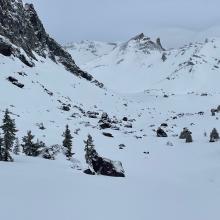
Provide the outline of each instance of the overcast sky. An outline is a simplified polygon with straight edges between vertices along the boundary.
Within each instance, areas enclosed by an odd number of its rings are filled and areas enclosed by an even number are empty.
[[[160,35],[162,41],[169,47],[175,46],[194,39],[212,35],[220,36],[220,0],[23,0],[26,2],[30,2],[34,3],[36,9],[50,35],[61,43],[84,40],[119,41],[124,41],[143,31],[146,35],[153,37]]]

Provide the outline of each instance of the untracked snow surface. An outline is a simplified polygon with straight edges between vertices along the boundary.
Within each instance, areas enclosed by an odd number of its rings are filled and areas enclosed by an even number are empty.
[[[36,55],[38,60],[32,68],[26,66],[17,58],[0,55],[0,117],[2,118],[6,107],[10,110],[19,130],[18,135],[20,139],[28,130],[32,130],[33,134],[48,145],[61,144],[63,139],[62,134],[68,123],[74,137],[73,144],[74,159],[69,161],[60,153],[54,161],[20,155],[14,156],[15,162],[11,163],[0,162],[0,218],[6,220],[114,220],[219,220],[220,188],[220,147],[219,142],[209,144],[209,134],[214,127],[220,130],[219,113],[212,117],[210,110],[217,107],[220,103],[219,71],[217,67],[220,55],[218,39],[204,44],[198,44],[184,47],[181,55],[181,50],[167,51],[167,58],[166,62],[161,61],[162,51],[151,51],[148,55],[138,50],[137,57],[131,49],[135,42],[130,42],[128,47],[121,56],[117,47],[97,59],[81,65],[87,70],[105,84],[105,88],[100,88],[93,84],[68,72],[60,65]],[[97,152],[102,156],[113,160],[122,162],[126,177],[122,178],[107,177],[99,175],[85,175],[82,171],[88,167],[85,162],[83,141],[87,138],[88,132],[92,135]],[[112,138],[104,136],[98,125],[102,112],[107,112],[109,117],[117,121],[116,126],[119,130],[110,128],[104,131],[113,134]],[[177,137],[185,126],[192,132],[193,143],[186,144],[185,140],[181,140]],[[168,127],[162,127],[168,134],[168,138],[158,138],[155,131],[162,123],[167,123]],[[15,78],[25,86],[21,89],[6,79],[10,76]],[[97,118],[91,118],[88,111],[94,111],[98,113]],[[38,123],[43,123],[46,129],[39,129]],[[119,54],[124,61],[117,63]],[[69,110],[65,111],[62,106],[69,106]],[[126,145],[120,150],[119,144]],[[122,119],[127,116],[128,121]],[[173,78],[168,81],[167,77]],[[104,65],[96,68],[97,65]],[[118,76],[119,72],[123,77]],[[194,65],[188,63],[192,61]]]

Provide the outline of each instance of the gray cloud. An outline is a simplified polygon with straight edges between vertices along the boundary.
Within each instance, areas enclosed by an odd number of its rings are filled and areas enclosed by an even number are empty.
[[[161,35],[161,39],[165,41],[167,46],[175,46],[191,39],[196,39],[196,36],[215,35],[220,36],[220,31],[218,27],[220,20],[220,15],[219,11],[220,5],[220,0],[131,0],[48,0],[24,0],[27,2],[33,2],[49,33],[61,43],[72,41],[77,41],[86,39],[107,41],[126,40],[139,32],[143,32],[147,35],[155,37],[156,34]],[[211,32],[205,30],[217,25]]]

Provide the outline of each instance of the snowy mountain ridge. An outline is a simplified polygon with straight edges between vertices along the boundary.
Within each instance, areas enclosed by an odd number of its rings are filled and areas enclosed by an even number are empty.
[[[179,93],[200,92],[219,91],[219,88],[217,84],[213,84],[213,78],[218,79],[219,59],[220,55],[219,51],[220,41],[218,38],[208,40],[202,43],[191,43],[178,49],[164,50],[162,46],[156,46],[162,44],[154,43],[148,38],[141,35],[141,37],[136,37],[125,43],[120,44],[108,53],[95,59],[80,64],[81,68],[91,73],[96,78],[104,83],[108,87],[118,92],[128,93],[141,92],[154,89],[158,90],[162,89],[166,92],[173,93]],[[142,42],[143,38],[147,40],[148,44]],[[117,77],[117,81],[113,80]],[[147,47],[142,46],[147,44]],[[83,56],[79,51],[80,56]],[[77,56],[78,52],[74,55]]]
[[[67,49],[76,61],[76,65],[69,53],[64,50],[44,32],[31,5],[24,7],[21,0],[0,0],[0,87],[1,91],[0,106],[0,114],[1,124],[7,108],[11,118],[15,119],[18,140],[23,144],[23,138],[31,129],[35,143],[38,139],[46,144],[44,150],[53,145],[58,152],[53,161],[39,157],[27,156],[22,150],[18,156],[11,153],[14,159],[13,163],[0,162],[0,176],[1,180],[0,195],[1,218],[5,220],[70,220],[74,219],[83,220],[94,219],[149,220],[219,220],[220,184],[220,151],[218,138],[211,142],[209,135],[213,128],[220,130],[219,121],[220,104],[219,77],[220,41],[216,39],[201,43],[191,44],[175,50],[164,50],[159,40],[153,41],[141,34],[125,42],[113,44],[85,41],[78,44],[70,45]],[[88,133],[93,138],[96,158],[92,175],[84,173],[91,165],[85,155]],[[64,133],[67,124],[73,138],[72,153],[75,153],[70,160],[62,153]],[[118,172],[125,178],[114,178],[101,175],[104,171],[98,166],[101,161],[109,169],[111,161],[115,168],[114,172]],[[191,135],[190,143],[179,138],[181,131],[187,131],[187,135]],[[104,88],[95,80],[96,78],[105,84]]]
[[[3,40],[0,41],[0,52],[10,56],[13,52],[13,45],[15,45],[23,50],[26,54],[32,61],[31,63],[26,62],[22,55],[18,55],[22,62],[26,63],[26,65],[34,65],[34,62],[37,61],[36,56],[33,54],[35,53],[44,58],[48,57],[55,62],[60,63],[69,71],[77,76],[82,77],[90,81],[92,81],[99,86],[104,86],[100,84],[87,73],[82,71],[75,63],[70,54],[63,49],[56,41],[49,36],[45,30],[43,25],[36,12],[33,4],[23,4],[22,0],[17,1],[7,0],[0,0],[0,35],[7,39],[8,43],[3,42]]]

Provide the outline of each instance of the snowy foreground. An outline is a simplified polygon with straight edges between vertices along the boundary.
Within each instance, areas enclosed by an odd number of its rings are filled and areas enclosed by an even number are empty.
[[[210,51],[212,42],[201,48],[202,53],[211,54],[210,63],[199,64],[188,74],[190,67],[187,66],[176,72],[176,79],[169,81],[163,80],[172,73],[168,72],[161,75],[155,70],[152,80],[158,82],[155,87],[146,91],[132,92],[125,93],[126,86],[122,87],[122,91],[115,92],[111,90],[111,82],[106,81],[107,88],[102,89],[87,81],[79,78],[64,70],[62,66],[36,55],[39,61],[35,63],[36,67],[30,68],[25,66],[16,58],[0,56],[0,64],[1,72],[0,77],[1,99],[0,116],[1,120],[6,108],[10,110],[19,130],[18,135],[20,139],[30,128],[35,136],[49,145],[62,143],[62,132],[68,123],[74,136],[73,145],[73,150],[75,154],[72,161],[67,161],[61,153],[54,161],[37,158],[27,157],[23,155],[15,156],[15,163],[0,163],[0,195],[1,219],[8,220],[103,220],[207,220],[219,220],[220,188],[220,142],[209,143],[209,134],[215,126],[220,132],[219,113],[212,117],[209,109],[216,108],[220,104],[219,71],[215,69],[210,71],[216,61],[213,54],[218,55],[216,51]],[[108,158],[121,161],[125,171],[126,178],[118,178],[106,177],[98,175],[92,176],[84,174],[83,170],[87,168],[84,157],[84,141],[87,137],[88,133],[92,134],[97,152],[101,155]],[[103,112],[107,112],[111,118],[115,117],[121,122],[117,125],[120,130],[106,129],[105,132],[111,133],[114,137],[110,138],[103,135],[98,125],[99,117]],[[187,127],[192,131],[193,143],[188,144],[178,138],[183,127]],[[157,138],[155,131],[162,123],[167,123],[168,127],[163,129],[168,133],[168,138]],[[19,82],[24,84],[24,88],[18,88],[6,79],[10,76],[15,77]],[[174,58],[177,51],[171,51],[166,64],[160,64],[168,68],[174,62]],[[97,119],[88,117],[87,111],[95,111],[100,114]],[[128,127],[121,119],[125,116],[132,120],[132,128]],[[130,86],[134,79],[130,71],[126,80]],[[41,131],[37,125],[42,122],[46,129]],[[85,65],[93,73],[93,63]],[[126,84],[123,80],[114,80],[119,85]],[[188,52],[179,62],[183,62],[188,59]],[[70,105],[69,111],[64,111],[61,107]],[[159,62],[161,54],[154,54]],[[119,149],[120,144],[126,145],[125,149]],[[133,90],[138,91],[138,86],[134,86]],[[94,72],[98,77],[101,72]],[[99,80],[106,78],[100,75]],[[149,88],[145,77],[146,88]],[[106,67],[106,71],[110,74],[110,70]],[[211,73],[215,78],[209,78]],[[185,84],[185,91],[181,89]],[[208,94],[202,96],[203,91]],[[199,115],[200,110],[205,113]],[[190,55],[193,49],[189,48]],[[102,62],[96,59],[95,63]],[[119,70],[116,65],[113,69]],[[159,64],[154,67],[159,69]],[[124,69],[125,65],[118,68]],[[78,129],[78,134],[73,133]],[[203,136],[206,131],[208,136]],[[106,62],[106,58],[101,58]]]
[[[140,153],[145,143],[135,144],[135,147],[140,150],[132,150],[134,146],[130,145],[124,156],[124,163],[127,174],[127,178],[112,178],[100,176],[89,176],[73,170],[70,164],[64,160],[50,161],[37,158],[16,157],[16,163],[1,163],[0,176],[1,174],[1,186],[0,190],[1,196],[1,218],[21,220],[32,219],[32,220],[47,219],[57,220],[62,219],[68,220],[73,219],[91,219],[91,216],[95,216],[95,219],[159,219],[178,219],[182,220],[186,219],[193,220],[219,219],[219,199],[220,189],[219,162],[220,152],[218,144],[211,145],[199,143],[190,145],[180,144],[170,147],[166,147],[163,143],[155,141],[150,144],[151,146],[147,147],[151,153],[149,158]]]

